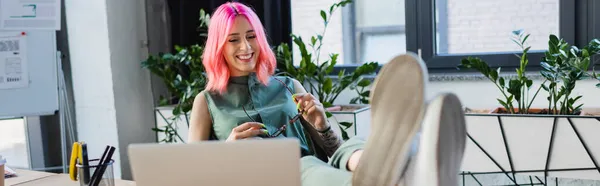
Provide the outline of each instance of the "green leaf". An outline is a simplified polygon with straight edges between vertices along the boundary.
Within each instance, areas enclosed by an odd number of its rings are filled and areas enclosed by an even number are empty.
[[[327,118],[329,118],[333,116],[331,113],[326,111],[325,113]]]
[[[552,66],[545,62],[541,62],[540,64],[544,69],[549,70],[553,70],[554,69],[553,66]]]
[[[152,128],[152,131],[159,132],[163,132],[166,130],[157,128]]]
[[[352,98],[350,101],[350,104],[357,104],[357,101],[361,98],[359,97],[354,97],[356,98]]]
[[[553,34],[552,34],[548,37],[550,37],[550,44],[555,45],[557,45],[559,42],[559,40],[557,36]]]
[[[549,91],[549,88],[544,84],[540,85],[542,86],[542,89],[546,90],[544,91]]]
[[[341,130],[341,133],[343,140],[348,140],[349,138],[349,137],[346,131],[345,130]]]
[[[491,79],[495,82],[497,81],[498,77],[498,75],[497,71],[490,71],[489,75]]]
[[[526,83],[526,85],[528,88],[532,86],[533,81],[531,80],[527,80]]]
[[[531,35],[529,34],[528,33],[522,41],[521,44],[523,45],[529,37]],[[528,48],[529,48],[529,47],[528,46]]]
[[[367,97],[369,97],[371,92],[369,91],[371,90],[367,90],[367,91],[361,93],[360,96]]]
[[[312,36],[311,38],[311,42],[312,46],[315,46],[317,40],[315,36]]]
[[[514,39],[511,39],[513,42],[519,46],[523,45],[520,43],[518,43],[520,42]]]
[[[582,49],[582,57],[586,58],[590,56],[588,50],[586,49]]]
[[[338,123],[346,128],[344,129],[346,129],[350,128],[353,124],[354,123],[348,122],[340,122]]]
[[[332,107],[334,105],[332,103],[326,102],[322,102],[323,106],[326,108]]]
[[[523,52],[524,53],[526,53],[530,50],[531,46],[530,46],[526,48],[525,48]]]
[[[371,83],[372,82],[367,79],[361,79],[363,80],[359,81],[357,85],[360,87],[365,87],[370,85]]]
[[[596,87],[599,88],[600,88],[600,83],[596,84]]]
[[[175,116],[180,115],[181,111],[181,107],[177,106],[173,109],[172,114]]]
[[[159,106],[164,106],[169,104],[168,101],[168,99],[167,99],[161,95],[160,97],[159,95]]]
[[[327,19],[327,16],[325,11],[321,10],[320,14],[323,19],[323,21],[325,21],[326,23]]]
[[[326,78],[324,84],[323,83],[323,88],[324,92],[329,93],[327,94],[331,93],[332,87],[333,87],[333,83],[331,78]]]
[[[506,87],[505,86],[505,79],[502,77],[499,78],[499,83],[502,88]]]
[[[510,110],[507,103],[504,101],[500,99],[497,99],[497,100],[508,112]]]

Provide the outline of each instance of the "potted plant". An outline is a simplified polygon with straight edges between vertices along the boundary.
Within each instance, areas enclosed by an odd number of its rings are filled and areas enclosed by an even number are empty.
[[[207,82],[201,56],[203,52],[203,47],[197,44],[186,47],[175,46],[176,53],[162,53],[157,56],[149,56],[146,60],[141,63],[143,68],[150,70],[154,74],[161,78],[168,89],[169,95],[165,96],[161,95],[159,102],[159,107],[155,108],[156,122],[156,127],[152,129],[157,132],[158,142],[167,143],[184,143],[187,138],[189,123],[189,113],[192,109],[193,101],[196,95],[204,89]],[[199,25],[200,36],[206,37],[210,16],[204,10],[200,10]]]
[[[338,59],[339,54],[331,54],[325,59],[321,57],[321,48],[323,45],[323,38],[332,15],[339,7],[342,7],[351,2],[350,0],[343,0],[330,6],[328,10],[321,10],[320,14],[323,20],[324,26],[323,31],[319,34],[310,38],[310,43],[306,44],[300,36],[292,35],[293,42],[299,50],[301,59],[298,67],[295,66],[292,59],[292,52],[289,46],[284,43],[276,47],[276,52],[280,68],[277,75],[282,75],[289,76],[296,79],[306,87],[307,91],[317,97],[327,110],[326,114],[331,124],[339,126],[333,128],[342,134],[343,140],[358,134],[359,129],[354,124],[360,123],[364,128],[368,128],[370,118],[368,100],[370,92],[367,87],[371,85],[371,81],[363,77],[366,75],[371,75],[375,73],[379,65],[375,62],[369,62],[357,67],[353,72],[347,72],[343,69],[335,76],[331,76]],[[350,104],[334,105],[337,98],[346,88],[356,92],[356,97],[351,100]]]
[[[544,180],[537,178],[540,182],[547,184],[547,176],[588,179],[598,177],[597,162],[599,159],[600,145],[594,144],[599,140],[596,133],[600,130],[600,116],[585,112],[584,104],[578,102],[583,95],[578,95],[573,91],[578,81],[591,77],[598,78],[595,73],[589,71],[592,56],[600,53],[600,41],[596,39],[592,40],[588,45],[580,49],[571,45],[554,35],[550,35],[548,43],[549,47],[541,61],[541,83],[535,88],[534,81],[526,75],[526,67],[528,63],[528,52],[530,48],[525,46],[528,36],[519,30],[514,32],[513,41],[519,45],[523,50],[521,55],[517,55],[520,61],[520,66],[516,70],[516,76],[509,79],[501,76],[501,68],[493,69],[484,61],[478,58],[469,57],[462,60],[459,69],[471,69],[480,72],[496,86],[501,94],[501,98],[496,99],[501,107],[478,112],[468,109],[466,116],[466,120],[468,127],[468,141],[462,170],[471,175],[495,173],[500,174],[505,174],[512,184],[518,185],[519,180],[515,176],[517,172],[524,172],[534,175],[544,175]],[[540,97],[541,93],[546,94],[547,107],[539,108],[531,108],[532,104],[535,99]]]

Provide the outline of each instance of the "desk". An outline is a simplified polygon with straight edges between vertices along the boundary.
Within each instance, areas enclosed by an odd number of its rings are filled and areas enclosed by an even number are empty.
[[[19,184],[35,180],[44,178],[50,176],[55,175],[57,174],[52,173],[36,171],[17,169],[15,169],[16,174],[19,176],[5,179],[5,184],[6,186],[10,186]]]
[[[11,185],[20,186],[79,186],[79,182],[70,180],[69,174],[58,174],[42,172],[35,171],[21,170],[15,170],[19,176],[7,179],[6,180],[6,186],[13,186]],[[135,182],[131,181],[115,179],[115,186],[135,186]]]

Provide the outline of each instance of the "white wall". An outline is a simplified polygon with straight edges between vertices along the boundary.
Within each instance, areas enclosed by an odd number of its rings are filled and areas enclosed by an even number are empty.
[[[502,98],[502,95],[491,81],[485,81],[435,81],[429,82],[426,89],[427,99],[430,100],[438,94],[447,92],[456,94],[465,108],[466,107],[473,109],[491,109],[501,106],[496,99],[498,98]],[[584,108],[600,108],[600,100],[597,95],[600,95],[600,88],[596,88],[595,85],[600,82],[595,80],[583,80],[578,82],[572,95],[582,95],[582,98],[577,103],[584,103]],[[547,107],[548,102],[546,101],[547,93],[542,89],[532,105],[532,109],[536,107],[541,108]],[[347,104],[352,98],[356,96],[354,92],[346,90],[340,95],[336,101],[336,104]],[[541,81],[535,80],[530,94],[532,97],[541,82]]]
[[[146,33],[145,10],[145,5],[143,0],[107,0],[107,13],[110,48],[112,76],[118,130],[120,155],[120,164],[122,168],[122,177],[128,179],[132,178],[129,164],[129,160],[127,152],[127,146],[132,143],[154,142],[156,139],[156,135],[151,129],[155,124],[153,108],[154,107],[150,84],[150,76],[149,71],[141,67],[140,61],[147,58],[147,48],[142,45],[142,41],[147,39]]]
[[[82,1],[77,0],[65,0],[71,59],[73,86],[77,124],[78,140],[87,142],[91,158],[99,158],[107,144],[118,148],[113,157],[116,162],[114,167],[115,171],[115,177],[120,178],[130,179],[131,177],[127,155],[127,147],[130,143],[155,142],[155,134],[150,130],[154,126],[152,93],[150,87],[149,72],[141,68],[140,63],[147,55],[147,49],[141,45],[141,40],[146,39],[144,0],[138,0],[117,1],[109,0]]]
[[[118,146],[118,140],[115,102],[111,68],[110,61],[110,53],[107,22],[106,2],[104,0],[98,1],[65,0],[65,8],[69,41],[71,67],[76,116],[78,139],[87,143],[91,159],[101,157],[103,150],[106,145]],[[120,166],[115,166],[115,177],[121,177]],[[120,163],[120,152],[115,152],[114,160]]]

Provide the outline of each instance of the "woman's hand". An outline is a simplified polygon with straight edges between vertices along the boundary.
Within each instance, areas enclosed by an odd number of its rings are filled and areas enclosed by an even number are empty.
[[[263,124],[256,122],[247,122],[234,128],[232,130],[229,136],[226,141],[232,141],[249,138],[255,137],[262,134],[268,134],[268,131],[263,128],[265,128],[264,124]]]
[[[319,131],[323,131],[327,129],[329,125],[326,118],[325,110],[322,103],[319,102],[312,94],[308,93],[299,93],[294,95],[296,104],[299,104],[299,110],[303,112],[303,117]]]

